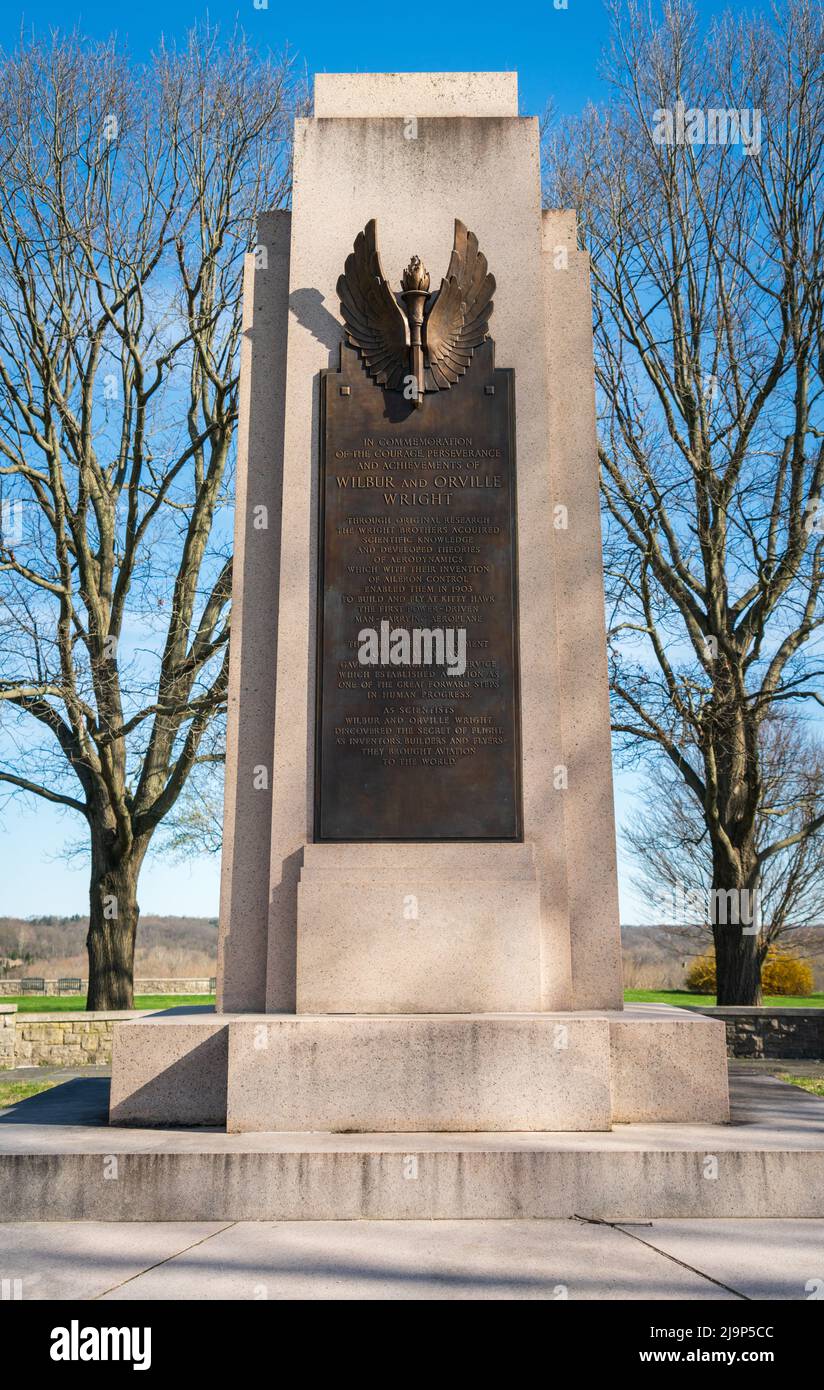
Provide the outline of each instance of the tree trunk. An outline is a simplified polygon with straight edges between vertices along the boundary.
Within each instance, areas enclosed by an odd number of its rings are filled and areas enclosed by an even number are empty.
[[[754,935],[745,935],[740,927],[722,924],[713,929],[715,944],[717,990],[716,1004],[757,1006],[762,1003],[761,976],[761,945],[759,937]]]
[[[711,920],[715,947],[716,969],[716,999],[718,1005],[758,1006],[762,1003],[761,968],[764,952],[760,918],[759,885],[754,846],[741,850],[738,864],[720,863],[721,855],[714,855],[713,895],[711,901]]]
[[[716,1004],[757,1006],[762,1002],[760,972],[763,955],[760,913],[760,879],[757,846],[757,813],[762,794],[758,723],[748,710],[743,663],[721,652],[713,665],[713,691],[705,722],[707,783],[716,783],[714,825],[709,829],[712,851],[712,884],[710,912],[716,955]]]
[[[139,911],[137,899],[137,884],[142,855],[134,851],[128,856],[115,859],[104,845],[93,846],[90,891],[90,922],[87,940],[89,975],[87,1006],[88,1010],[117,1010],[133,1008],[133,977],[135,942]]]

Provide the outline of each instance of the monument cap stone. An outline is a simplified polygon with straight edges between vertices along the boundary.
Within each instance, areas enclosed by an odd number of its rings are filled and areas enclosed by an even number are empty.
[[[368,73],[317,73],[314,80],[314,114],[316,118],[513,117],[518,116],[518,82],[516,72],[496,72],[492,73],[458,72],[434,73],[401,72],[380,74]]]

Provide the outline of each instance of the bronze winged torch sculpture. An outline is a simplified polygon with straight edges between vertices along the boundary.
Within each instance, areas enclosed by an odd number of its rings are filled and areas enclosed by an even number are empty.
[[[488,338],[488,323],[492,312],[495,281],[478,246],[477,237],[460,221],[455,219],[453,249],[447,272],[436,295],[430,296],[430,276],[417,255],[413,256],[401,280],[406,313],[391,289],[382,268],[377,245],[376,221],[372,219],[357,237],[337,286],[348,342],[357,349],[369,375],[383,388],[402,391],[418,408],[424,405],[425,393],[452,388],[467,371],[475,349]]]
[[[402,296],[405,302],[410,336],[410,374],[414,379],[413,399],[416,407],[422,407],[425,389],[424,365],[422,335],[425,307],[429,292],[430,277],[428,272],[417,255],[413,255],[409,265],[402,275]]]

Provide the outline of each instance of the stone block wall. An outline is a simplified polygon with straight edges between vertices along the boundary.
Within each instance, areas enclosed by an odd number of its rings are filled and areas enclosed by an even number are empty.
[[[208,994],[214,991],[209,977],[143,977],[134,979],[134,995],[171,994]],[[21,994],[21,978],[15,979],[0,979],[0,997],[15,996]],[[57,979],[45,979],[44,984],[45,996],[56,996],[59,992]],[[85,994],[88,981],[84,976],[80,993]]]
[[[811,1060],[824,1059],[824,1009],[793,1007],[707,1007],[695,1010],[710,1016],[722,1019],[726,1024],[728,1056],[736,1058],[763,1058]]]
[[[153,1011],[146,1010],[111,1013],[94,1013],[72,1012],[52,1014],[16,1013],[16,1006],[0,1006],[0,1069],[15,1066],[70,1066],[111,1063],[113,1026],[118,1021],[145,1016]]]
[[[12,1067],[14,1065],[16,1032],[15,1022],[16,1016],[16,1006],[0,1005],[0,1069]]]

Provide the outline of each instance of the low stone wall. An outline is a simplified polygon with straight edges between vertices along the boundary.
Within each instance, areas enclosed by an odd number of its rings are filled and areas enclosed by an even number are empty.
[[[723,1020],[726,1026],[728,1056],[738,1058],[765,1058],[811,1060],[824,1059],[824,1008],[766,1007],[756,1008],[741,1006],[703,1007],[689,1006],[695,1011]]]
[[[49,1065],[60,1066],[107,1064],[111,1062],[113,1026],[116,1022],[144,1016],[154,1011],[142,1010],[107,1013],[92,1012],[38,1013],[18,1013],[15,1006],[0,1006],[0,1067]],[[7,1034],[11,1040],[11,1046],[4,1045]]]
[[[139,995],[164,994],[209,994],[215,991],[208,977],[144,977],[134,979],[134,994]],[[21,988],[22,978],[15,979],[0,979],[0,997],[17,996],[24,992]],[[57,979],[44,980],[45,996],[57,996],[60,992]],[[85,994],[88,981],[83,977],[80,992]]]
[[[0,1005],[0,1069],[12,1067],[15,1059],[16,1021],[16,1006]]]

